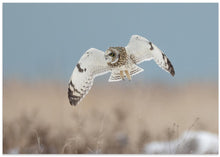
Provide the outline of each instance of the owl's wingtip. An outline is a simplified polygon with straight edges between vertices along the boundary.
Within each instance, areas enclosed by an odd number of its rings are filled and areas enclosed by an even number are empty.
[[[68,90],[68,94],[69,102],[71,106],[76,106],[77,105],[79,101],[79,97],[74,96],[73,93],[69,87]]]
[[[175,71],[174,70],[169,73],[174,77],[175,75]]]
[[[74,90],[71,90],[70,86],[68,89],[68,96],[69,102],[72,106],[76,106],[79,102],[81,99],[81,97],[75,94],[77,93],[74,93]],[[69,87],[70,85],[73,89],[74,88],[74,85],[72,84],[72,80],[69,84]]]
[[[73,99],[73,101],[69,99],[69,102],[71,106],[76,106],[78,103],[78,101],[74,101]]]

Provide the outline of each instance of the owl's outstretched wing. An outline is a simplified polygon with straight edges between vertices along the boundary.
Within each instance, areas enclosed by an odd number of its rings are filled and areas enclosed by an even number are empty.
[[[92,49],[87,50],[80,59],[73,71],[73,72],[68,85],[68,95],[69,101],[71,105],[77,105],[88,92],[90,90],[93,83],[95,77],[99,75],[102,75],[110,71],[110,69],[105,60],[104,56],[104,52],[100,50],[94,48],[90,48]]]
[[[175,72],[173,66],[170,61],[164,53],[155,45],[151,42],[149,41],[145,38],[138,35],[133,35],[130,40],[127,46],[125,47],[128,54],[130,54],[131,59],[137,64],[142,63],[140,62],[147,61],[153,59],[161,68],[168,72],[173,76],[175,75]]]

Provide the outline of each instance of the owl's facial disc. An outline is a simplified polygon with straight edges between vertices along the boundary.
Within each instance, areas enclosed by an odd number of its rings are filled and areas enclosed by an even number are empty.
[[[119,58],[118,57],[118,52],[111,48],[109,48],[105,53],[105,58],[107,62],[108,63],[109,63],[113,64],[117,62]]]

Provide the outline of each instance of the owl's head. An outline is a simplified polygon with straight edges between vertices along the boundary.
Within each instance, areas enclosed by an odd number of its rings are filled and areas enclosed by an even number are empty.
[[[105,55],[105,59],[107,62],[108,63],[112,64],[116,63],[119,59],[119,54],[120,54],[118,50],[116,48],[112,47],[110,47],[110,48],[106,50]]]

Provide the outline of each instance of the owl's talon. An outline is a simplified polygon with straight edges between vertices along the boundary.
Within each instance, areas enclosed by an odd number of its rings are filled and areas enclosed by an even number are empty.
[[[124,76],[123,71],[120,71],[120,77],[123,79],[121,80],[125,80]]]
[[[131,81],[131,77],[128,71],[129,70],[125,70],[125,73],[129,81]]]

